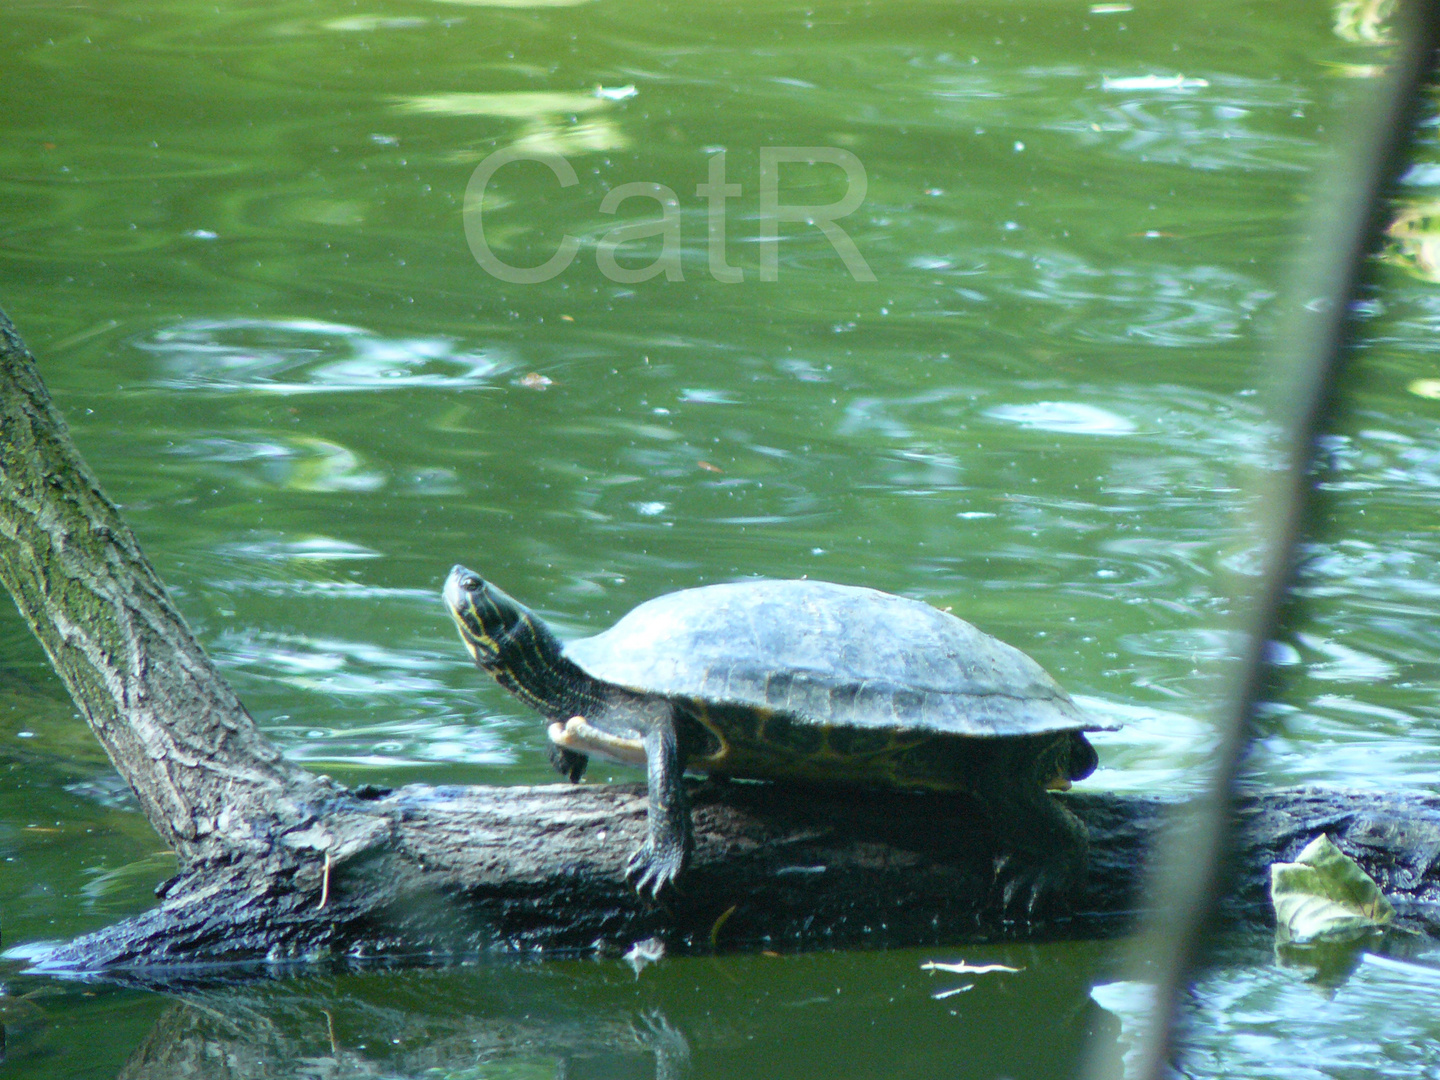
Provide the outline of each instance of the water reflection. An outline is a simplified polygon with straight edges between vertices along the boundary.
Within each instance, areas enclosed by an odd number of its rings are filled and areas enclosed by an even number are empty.
[[[1090,788],[1141,793],[1161,790],[1178,795],[1203,791],[1210,778],[1210,769],[1217,741],[1212,725],[1205,720],[1153,707],[1129,705],[1077,694],[1076,700],[1085,710],[1104,722],[1124,725],[1119,732],[1095,732],[1090,738],[1100,751],[1102,766],[1085,784]],[[1166,692],[1180,698],[1179,692],[1153,683],[1144,683],[1141,690]]]
[[[1002,405],[986,410],[986,416],[1023,427],[1065,433],[1104,435],[1121,435],[1133,433],[1136,429],[1133,422],[1106,410],[1085,403],[1045,401],[1027,405]]]
[[[1344,427],[1327,438],[1328,470],[1322,485],[1332,520],[1307,547],[1303,573],[1304,619],[1280,644],[1287,655],[1282,693],[1267,710],[1267,735],[1255,763],[1275,780],[1314,782],[1343,777],[1343,783],[1376,788],[1419,782],[1440,763],[1434,682],[1440,645],[1433,618],[1435,597],[1440,597],[1440,545],[1426,524],[1440,480],[1433,401],[1407,390],[1417,372],[1425,369],[1424,354],[1378,346],[1370,351],[1384,398],[1362,390]],[[1368,318],[1367,332],[1382,339],[1402,326],[1412,333],[1417,312],[1427,312],[1433,301],[1414,280],[1391,270],[1391,301]]]
[[[510,365],[496,349],[466,350],[454,339],[442,337],[387,338],[361,327],[307,319],[234,318],[230,319],[189,319],[155,332],[152,339],[135,343],[139,348],[158,357],[163,374],[155,381],[160,385],[178,389],[195,388],[287,394],[345,391],[364,391],[414,387],[457,389],[487,385]]]
[[[5,984],[0,983],[0,1065],[11,1064],[28,1056],[30,1048],[48,1022],[49,1017],[43,1006],[36,1000],[44,995],[44,989],[36,989],[22,995],[8,994]]]
[[[1419,200],[1410,200],[1395,216],[1386,231],[1392,245],[1385,256],[1392,262],[1403,267],[1419,278],[1431,282],[1440,282],[1440,232],[1437,228],[1437,221],[1440,217],[1440,203],[1432,199]],[[1432,186],[1440,177],[1433,172],[1420,172],[1413,169],[1406,179],[1411,183],[1422,182]],[[1436,166],[1428,165],[1429,170],[1436,170]]]
[[[1299,86],[1219,77],[1204,100],[1189,100],[1202,79],[1139,77],[1144,83],[1131,79],[1110,80],[1104,90],[1121,92],[1152,91],[1148,95],[1114,102],[1098,98],[1080,101],[1085,110],[1079,118],[1061,120],[1046,126],[1071,134],[1079,145],[1152,162],[1161,162],[1208,170],[1300,170],[1307,167],[1315,144],[1309,139],[1286,131],[1285,120],[1303,118],[1307,95]]]
[[[302,1076],[547,1080],[675,1079],[715,1075],[827,1080],[847,1076],[929,1080],[939,1077],[1061,1077],[1073,1074],[1084,1037],[1096,1036],[1102,1053],[1118,1054],[1119,1021],[1089,998],[1099,954],[1088,945],[998,949],[964,958],[1024,970],[975,977],[965,993],[948,993],[956,977],[922,971],[920,952],[665,960],[636,975],[620,961],[561,961],[528,965],[487,962],[449,969],[306,976],[174,991],[147,1033],[133,1035],[121,1080]],[[29,1056],[62,1073],[78,1052],[64,1041],[101,1012],[114,993],[87,1000],[75,991],[57,986],[49,1027],[22,1033]]]
[[[289,712],[267,717],[266,728],[294,761],[365,769],[407,767],[440,763],[452,766],[503,765],[515,760],[508,737],[515,724],[496,716],[483,726],[470,722],[477,696],[471,688],[453,688],[447,675],[457,669],[470,672],[471,666],[463,656],[437,657],[427,649],[402,649],[377,645],[371,641],[227,628],[214,637],[208,649],[245,696],[264,686],[263,703],[283,687],[294,714],[305,718],[300,724],[291,721]]]
[[[349,448],[331,440],[306,435],[270,436],[248,440],[231,436],[198,436],[167,448],[171,454],[196,461],[243,466],[210,470],[219,479],[248,486],[273,486],[309,492],[370,491],[385,486],[388,478],[382,473],[366,468],[360,456]]]
[[[598,87],[592,93],[572,93],[551,91],[515,91],[499,93],[452,93],[409,96],[399,101],[396,107],[404,113],[459,117],[481,117],[523,121],[518,134],[509,144],[529,152],[565,155],[623,149],[631,144],[615,120],[606,116],[589,116],[637,94],[633,86]],[[450,152],[446,159],[453,162],[477,161],[495,150],[488,142],[481,150]],[[484,210],[499,209],[504,203],[500,196],[488,195]],[[494,231],[494,240],[505,237],[504,229]]]
[[[225,560],[236,558],[281,562],[296,560],[315,562],[366,560],[382,557],[382,553],[360,544],[321,535],[307,536],[255,538],[225,542],[214,546],[215,553]]]
[[[17,10],[3,195],[17,210],[3,239],[11,313],[42,312],[37,339],[83,447],[249,707],[290,756],[374,779],[520,783],[553,779],[537,722],[475,675],[434,596],[435,579],[457,558],[478,563],[574,633],[593,632],[658,592],[753,574],[824,577],[884,587],[953,609],[1039,657],[1095,714],[1127,725],[1103,737],[1096,786],[1180,793],[1202,783],[1214,740],[1205,716],[1231,613],[1219,570],[1255,566],[1225,533],[1242,469],[1274,467],[1256,333],[1288,264],[1289,235],[1351,99],[1384,59],[1386,0],[1343,0],[1334,18],[1258,5],[692,5],[679,17],[650,3],[420,2],[394,14],[333,0],[227,5],[117,3]],[[1075,1030],[1119,1028],[1088,1002],[1086,957],[1061,952],[1056,963],[996,953],[1025,974],[934,1001],[935,982],[885,956],[662,965],[643,974],[562,964],[515,984],[478,973],[352,976],[202,993],[169,1002],[70,996],[45,1025],[11,1028],[9,1072],[21,1077],[115,1076],[104,1054],[145,1041],[157,1077],[232,1060],[269,1075],[650,1075],[683,1069],[715,1076],[1066,1076]],[[1363,419],[1336,441],[1333,487],[1352,507],[1310,561],[1313,624],[1281,643],[1292,678],[1255,759],[1265,781],[1430,786],[1439,767],[1435,407],[1434,162],[1419,162],[1392,237],[1397,268],[1376,301]],[[7,934],[27,940],[72,934],[148,906],[153,839],[70,707],[18,677],[7,638],[0,690],[0,895]],[[527,250],[559,228],[591,237],[602,191],[628,181],[663,181],[683,195],[686,282],[617,290],[584,259],[550,287],[508,290],[478,270],[461,240],[462,190],[477,157],[514,142],[585,155],[573,202],[550,185],[497,185],[496,241]],[[774,290],[754,283],[758,146],[852,146],[871,178],[865,209],[846,221],[882,281],[860,290],[798,226]],[[1325,1029],[1306,994],[1244,995],[1277,974],[1267,946],[1206,987],[1219,1055],[1244,1076],[1312,1068],[1277,1031],[1340,1040],[1347,1025],[1417,1071],[1433,1064],[1373,1033],[1394,1002],[1353,996],[1375,973],[1362,964]],[[717,288],[705,279],[704,160],[724,145],[743,191],[728,225],[743,287]],[[1433,1040],[1403,1001],[1396,1029]]]
[[[1338,0],[1334,4],[1334,33],[1344,40],[1366,45],[1389,44],[1393,41],[1391,23],[1395,14],[1395,0]]]
[[[1252,316],[1274,297],[1272,292],[1245,275],[1224,267],[1170,263],[1167,251],[1154,251],[1136,265],[1095,266],[1071,250],[1005,252],[1011,265],[1000,264],[991,282],[1040,308],[1036,312],[1052,333],[1062,331],[1080,340],[1117,344],[1144,340],[1168,348],[1202,347],[1239,336]],[[1130,239],[1133,245],[1148,244],[1162,247],[1184,236],[1158,230],[1148,230]]]
[[[1096,985],[1091,989],[1091,997],[1097,1004],[1117,1018],[1119,1025],[1117,1039],[1121,1068],[1108,1074],[1128,1080],[1140,1080],[1141,1052],[1148,1025],[1153,1014],[1155,987],[1149,983],[1126,980]]]
[[[1313,967],[1272,967],[1242,949],[1234,949],[1221,965],[1195,987],[1186,1033],[1185,1075],[1198,1078],[1243,1076],[1255,1080],[1330,1080],[1338,1076],[1411,1078],[1432,1075],[1440,1068],[1440,967],[1433,952],[1408,962],[1364,953],[1330,972],[1333,978],[1316,979]]]

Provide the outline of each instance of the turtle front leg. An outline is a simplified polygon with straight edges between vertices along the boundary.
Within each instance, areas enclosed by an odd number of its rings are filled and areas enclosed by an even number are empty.
[[[648,776],[647,837],[627,863],[626,877],[642,897],[658,898],[662,891],[673,885],[688,863],[692,842],[689,811],[682,784],[685,763],[679,747],[673,711],[667,703],[635,725],[643,734]]]

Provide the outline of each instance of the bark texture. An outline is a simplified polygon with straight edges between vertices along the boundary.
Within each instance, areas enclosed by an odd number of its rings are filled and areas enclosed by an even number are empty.
[[[263,854],[277,835],[304,821],[327,785],[311,774],[290,765],[262,735],[188,629],[115,505],[106,497],[76,449],[11,321],[0,311],[0,577],[104,749],[137,796],[147,819],[185,864],[242,853]]]
[[[966,799],[947,795],[866,793],[759,784],[695,784],[691,792],[697,849],[682,891],[660,906],[640,901],[624,881],[624,865],[646,828],[644,790],[630,786],[347,790],[286,762],[258,730],[191,634],[120,516],[81,460],[12,324],[0,313],[0,576],[156,832],[180,855],[180,874],[160,888],[156,909],[52,950],[38,965],[51,971],[139,970],[196,963],[454,955],[496,950],[621,949],[658,935],[673,949],[910,944],[1113,932],[1135,911],[1144,859],[1165,817],[1165,803],[1150,798],[1071,794],[1065,797],[1091,832],[1091,874],[1074,919],[1047,923],[1005,922],[994,911],[991,831]],[[1230,911],[1237,918],[1264,918],[1269,861],[1292,855],[1321,830],[1357,858],[1396,899],[1440,900],[1440,799],[1339,792],[1283,791],[1252,795],[1241,808],[1246,840]]]
[[[630,785],[434,788],[419,786],[334,803],[332,813],[372,820],[377,842],[345,860],[332,859],[326,904],[323,862],[313,857],[298,868],[282,852],[183,874],[153,911],[59,947],[41,965],[51,971],[266,959],[270,962],[390,956],[440,959],[490,952],[621,950],[656,935],[673,951],[915,945],[1107,935],[1127,930],[1138,905],[1147,850],[1159,838],[1172,804],[1146,797],[1093,794],[1068,799],[1091,832],[1091,872],[1075,916],[1046,924],[1001,920],[990,896],[991,843],[985,825],[963,801],[940,796],[798,790],[777,784],[703,784],[693,787],[696,853],[682,893],[663,906],[641,902],[623,879],[624,860],[645,834],[645,791]],[[1290,858],[1322,831],[1361,863],[1395,901],[1440,901],[1440,797],[1300,789],[1252,794],[1242,804],[1243,855],[1226,912],[1232,924],[1267,925],[1270,862]],[[1440,916],[1421,907],[1409,916],[1412,926],[1440,925]]]

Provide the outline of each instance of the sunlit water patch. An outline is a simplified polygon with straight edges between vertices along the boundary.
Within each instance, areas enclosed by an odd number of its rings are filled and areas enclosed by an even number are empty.
[[[237,432],[231,435],[203,435],[170,444],[166,449],[169,454],[209,465],[208,471],[219,480],[247,486],[274,487],[307,492],[371,491],[384,486],[388,480],[387,475],[367,467],[355,451],[332,440],[310,435],[271,435],[245,439]]]
[[[233,319],[192,319],[156,332],[150,340],[137,342],[137,346],[157,357],[163,373],[156,380],[159,385],[180,389],[195,388],[289,394],[424,387],[454,390],[488,385],[510,366],[503,356],[491,350],[468,350],[449,337],[387,338],[359,327],[307,319]]]
[[[1091,789],[1179,796],[1202,792],[1211,779],[1218,736],[1212,723],[1176,712],[1078,695],[1075,700],[1088,714],[1105,723],[1118,725],[1117,731],[1093,732],[1087,736],[1100,754],[1101,767],[1077,789]]]
[[[1196,1078],[1244,1077],[1256,1080],[1333,1080],[1337,1077],[1412,1078],[1440,1073],[1440,959],[1433,952],[1410,961],[1366,954],[1354,956],[1355,969],[1336,984],[1333,978],[1317,982],[1314,970],[1257,964],[1222,967],[1203,978],[1190,994],[1183,1040],[1183,1075]]]
[[[1044,401],[1026,405],[999,405],[986,410],[985,416],[1024,427],[1070,434],[1123,435],[1134,432],[1135,426],[1133,422],[1106,410],[1085,403]]]

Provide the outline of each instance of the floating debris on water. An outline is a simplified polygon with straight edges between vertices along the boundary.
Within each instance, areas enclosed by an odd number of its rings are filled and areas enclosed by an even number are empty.
[[[635,942],[629,950],[621,958],[630,965],[634,971],[637,978],[647,965],[658,962],[664,955],[665,949],[663,940],[658,937],[652,937]]]

